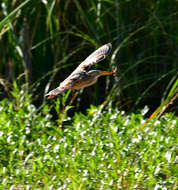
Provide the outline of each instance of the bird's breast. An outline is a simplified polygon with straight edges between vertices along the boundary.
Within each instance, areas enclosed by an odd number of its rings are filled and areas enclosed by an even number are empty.
[[[81,79],[74,82],[71,89],[75,89],[78,90],[78,89],[87,87],[92,85],[97,82],[97,78],[96,78],[85,77]]]

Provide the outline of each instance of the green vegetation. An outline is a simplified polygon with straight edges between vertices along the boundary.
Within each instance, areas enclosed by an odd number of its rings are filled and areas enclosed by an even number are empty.
[[[178,184],[177,177],[177,142],[178,142],[177,131],[178,118],[171,113],[163,115],[160,120],[153,123],[149,122],[143,127],[145,121],[144,116],[148,110],[146,106],[141,112],[126,114],[122,111],[110,108],[107,112],[103,106],[96,107],[92,106],[88,109],[87,114],[77,113],[71,118],[59,111],[59,117],[56,121],[52,120],[49,110],[51,109],[48,105],[44,105],[38,110],[30,101],[30,97],[22,91],[18,91],[16,84],[11,102],[7,98],[0,102],[0,182],[0,189],[38,189],[114,189],[176,189]],[[58,99],[55,106],[57,110],[61,107]],[[62,126],[59,118],[64,118]]]
[[[0,5],[0,189],[52,189],[64,190],[71,189],[81,190],[110,189],[133,189],[176,190],[178,186],[178,151],[177,147],[178,139],[178,122],[176,101],[178,96],[178,55],[178,5],[177,0],[144,0],[140,1],[128,0],[45,0],[1,0]],[[48,101],[44,98],[44,94],[58,85],[62,81],[92,52],[100,46],[108,42],[112,42],[113,48],[107,59],[92,67],[103,70],[113,70],[118,67],[118,74],[113,77],[103,77],[93,86],[80,91],[78,96],[69,91],[55,99]]]

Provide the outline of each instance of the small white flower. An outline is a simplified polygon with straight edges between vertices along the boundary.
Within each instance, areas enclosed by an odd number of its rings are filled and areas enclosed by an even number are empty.
[[[118,130],[118,127],[116,126],[112,126],[112,130],[115,132],[119,131]]]
[[[84,137],[84,135],[86,132],[87,131],[83,131],[80,133],[81,137]]]
[[[38,144],[41,145],[41,140],[39,139],[37,139]]]
[[[143,117],[149,110],[148,106],[147,105],[143,108],[142,113]]]
[[[143,119],[142,119],[141,122],[141,124],[143,124],[147,121]]]
[[[54,149],[55,154],[58,150],[60,146],[58,145],[57,144],[54,148]]]
[[[109,184],[111,186],[113,183],[113,179],[112,179]]]
[[[11,136],[8,136],[7,140],[8,144],[9,142],[10,144]]]
[[[88,172],[88,170],[84,170],[84,174],[83,175],[84,177],[87,176]]]
[[[4,134],[3,131],[0,131],[0,136],[2,136]]]
[[[18,170],[20,169],[16,169],[16,174],[18,175],[20,171]]]
[[[3,173],[7,172],[6,171],[6,167],[3,167]]]
[[[92,157],[93,156],[95,155],[96,145],[91,153]]]
[[[128,119],[124,122],[124,126],[127,126],[129,123],[129,119],[127,118]]]
[[[159,119],[158,121],[157,119],[154,124],[154,126],[161,124],[160,123]]]
[[[113,114],[110,118],[112,120],[117,118],[117,114]]]
[[[165,155],[165,157],[169,163],[171,160],[171,158],[172,152],[167,151]]]
[[[25,164],[33,154],[31,152],[30,155],[29,153],[25,159]]]
[[[158,185],[160,184],[155,184],[157,185],[154,187],[154,190],[162,189],[162,186]]]
[[[26,130],[26,134],[29,134],[30,132],[30,128],[27,127]]]
[[[111,143],[108,145],[112,148],[114,146],[113,143]]]
[[[84,181],[88,178],[82,178],[82,181]]]
[[[125,111],[121,111],[121,115],[124,115],[125,113]]]
[[[7,180],[5,177],[2,182],[3,185]]]
[[[157,166],[155,171],[154,174],[154,175],[158,174],[159,170],[160,172],[160,168],[161,167]]]

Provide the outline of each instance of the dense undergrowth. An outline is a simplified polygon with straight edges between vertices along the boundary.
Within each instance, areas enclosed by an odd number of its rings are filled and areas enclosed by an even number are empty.
[[[178,184],[177,177],[177,150],[176,146],[177,142],[177,130],[178,118],[172,113],[168,113],[162,116],[159,121],[149,122],[144,126],[146,120],[144,117],[149,108],[146,107],[138,113],[132,113],[128,114],[115,108],[105,110],[102,105],[97,107],[92,106],[87,110],[87,114],[77,113],[71,118],[66,115],[63,116],[63,122],[60,120],[52,121],[50,111],[51,107],[46,104],[37,109],[31,102],[31,98],[22,91],[13,91],[13,100],[5,99],[0,102],[0,189],[77,189],[154,189],[176,189]],[[55,106],[59,110],[59,99]],[[58,111],[59,118],[62,112]]]

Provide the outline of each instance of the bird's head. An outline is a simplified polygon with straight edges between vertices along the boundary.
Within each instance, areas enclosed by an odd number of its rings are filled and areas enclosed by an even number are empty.
[[[92,70],[88,72],[88,74],[90,77],[97,78],[101,76],[110,75],[114,75],[117,71],[116,70],[112,72],[108,71]]]
[[[102,72],[99,70],[91,70],[89,71],[88,71],[87,75],[91,77],[92,78],[96,78],[102,75],[100,73]]]

